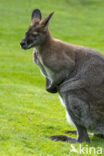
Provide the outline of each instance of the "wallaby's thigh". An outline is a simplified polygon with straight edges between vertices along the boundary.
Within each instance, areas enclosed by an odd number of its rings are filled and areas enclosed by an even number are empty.
[[[87,128],[89,128],[89,127],[91,123],[90,115],[89,104],[82,98],[80,98],[82,97],[75,94],[65,93],[61,96],[64,96],[62,97],[64,100],[67,111],[71,117],[71,118],[75,125],[77,124],[78,125],[83,126]]]
[[[63,100],[64,101],[67,112],[67,116],[68,114],[71,118],[73,122],[76,127],[78,135],[77,142],[86,142],[84,141],[88,142],[90,141],[88,136],[87,129],[89,126],[90,121],[89,114],[89,106],[85,100],[81,100],[83,99],[81,98],[76,94],[70,94],[69,92],[65,92],[61,94],[60,95]],[[69,141],[69,138],[68,139]]]

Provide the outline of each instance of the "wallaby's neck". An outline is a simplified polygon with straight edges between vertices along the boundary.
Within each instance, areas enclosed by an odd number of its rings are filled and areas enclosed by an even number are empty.
[[[50,47],[52,43],[53,39],[48,29],[47,34],[45,41],[38,47],[38,49],[40,53],[45,50],[50,48]]]

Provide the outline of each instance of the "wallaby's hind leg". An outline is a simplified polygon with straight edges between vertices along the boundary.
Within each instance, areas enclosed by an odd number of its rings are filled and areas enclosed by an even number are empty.
[[[61,135],[53,136],[52,136],[49,138],[55,141],[63,141],[75,143],[76,142],[89,142],[90,140],[88,136],[87,129],[86,130],[85,126],[89,127],[88,126],[87,124],[90,123],[87,121],[90,121],[89,116],[89,108],[87,102],[83,100],[75,95],[70,95],[69,93],[65,93],[65,95],[63,92],[62,98],[64,99],[66,108],[68,113],[69,113],[71,118],[75,125],[77,129],[78,138],[77,139],[68,137],[66,136]]]
[[[62,135],[58,135],[49,137],[51,140],[56,141],[61,141],[74,143],[79,142],[89,142],[90,140],[88,136],[86,128],[85,128],[81,126],[76,125],[78,133],[78,138],[76,139],[77,138],[73,138],[66,136]]]
[[[89,135],[88,137],[87,129],[86,128],[81,126],[77,126],[78,134],[78,140],[76,141],[81,142],[90,142]]]
[[[72,94],[70,94],[69,95],[67,94],[63,96],[65,100],[65,105],[66,105],[66,108],[68,113],[68,112],[77,129],[77,134],[78,134],[78,140],[77,140],[78,142],[89,142],[90,140],[88,136],[87,130],[86,127],[88,127],[90,123],[89,106],[88,103],[86,102],[83,97],[81,98],[81,95],[80,94],[83,93],[80,91],[78,92],[78,95],[76,94],[74,95],[74,90]],[[79,94],[80,96],[78,96]],[[80,98],[79,97],[80,97]]]

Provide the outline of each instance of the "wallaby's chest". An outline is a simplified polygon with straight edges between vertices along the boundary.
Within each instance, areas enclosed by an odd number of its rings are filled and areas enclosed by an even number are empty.
[[[37,65],[39,65],[41,71],[43,75],[49,79],[49,80],[53,81],[54,77],[54,71],[53,73],[52,69],[48,68],[46,64],[42,63],[44,62],[42,58],[39,54],[37,51],[35,61]]]

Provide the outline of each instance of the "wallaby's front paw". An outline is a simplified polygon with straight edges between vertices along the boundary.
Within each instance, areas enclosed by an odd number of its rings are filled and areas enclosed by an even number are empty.
[[[57,93],[57,90],[58,89],[49,87],[45,89],[47,90],[47,91],[51,93]]]

